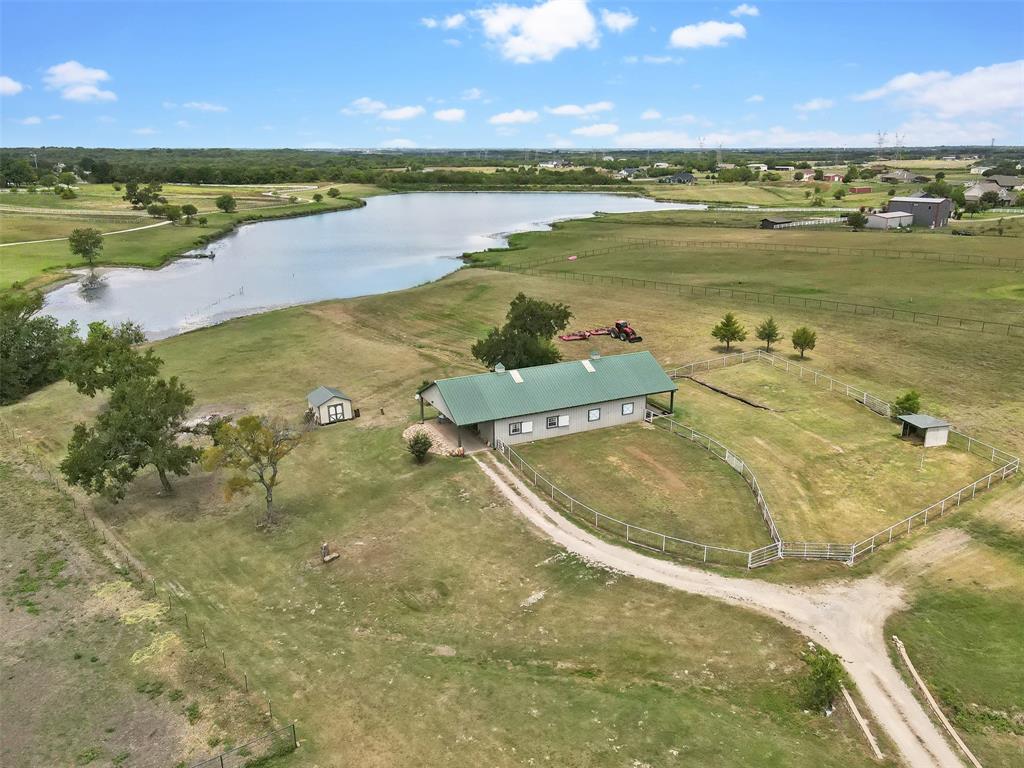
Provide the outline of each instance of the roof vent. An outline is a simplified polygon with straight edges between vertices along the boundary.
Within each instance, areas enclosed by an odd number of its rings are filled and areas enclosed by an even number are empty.
[[[510,370],[510,375],[514,382],[518,384],[523,383],[523,378],[518,370]]]
[[[594,374],[595,370],[590,360],[581,360],[583,367],[589,372]]]
[[[596,349],[594,349],[590,351],[589,356],[591,360],[595,360],[600,358],[601,357],[600,352]]]
[[[505,372],[505,366],[500,362],[499,362],[495,365],[494,370],[495,372],[500,373]]]

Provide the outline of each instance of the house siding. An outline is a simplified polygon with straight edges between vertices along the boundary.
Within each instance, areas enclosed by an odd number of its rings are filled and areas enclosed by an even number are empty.
[[[328,410],[329,406],[342,404],[343,410],[344,420],[349,420],[353,418],[353,410],[351,401],[342,398],[334,397],[324,403],[316,409],[316,420],[318,424],[324,425],[330,423],[337,423],[329,421]]]
[[[607,427],[619,426],[643,420],[646,407],[646,396],[640,396],[502,419],[491,422],[486,422],[479,425],[480,437],[493,446],[496,439],[508,445],[525,443],[547,438],[579,433]],[[532,433],[509,435],[509,424],[531,420],[534,424]],[[547,416],[569,416],[569,426],[547,429],[546,424]],[[588,412],[593,408],[601,408],[601,418],[594,422],[588,421]],[[624,403],[634,403],[633,413],[629,415],[622,415],[621,408]]]

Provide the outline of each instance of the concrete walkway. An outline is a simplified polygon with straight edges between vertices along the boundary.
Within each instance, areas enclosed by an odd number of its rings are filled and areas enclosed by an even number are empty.
[[[906,765],[916,768],[963,768],[963,763],[890,661],[883,632],[885,619],[905,607],[902,588],[875,576],[853,581],[801,588],[742,578],[728,578],[700,569],[650,557],[632,549],[612,544],[583,530],[558,513],[494,456],[473,458],[514,509],[556,543],[592,563],[671,588],[728,602],[772,617],[839,655],[870,711],[873,721],[886,731]],[[943,536],[957,536],[955,531],[944,531],[923,541],[902,557],[927,562],[935,553],[928,548],[948,546]]]

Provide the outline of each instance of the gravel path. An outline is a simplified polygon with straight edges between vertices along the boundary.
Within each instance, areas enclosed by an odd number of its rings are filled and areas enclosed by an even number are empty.
[[[728,578],[696,568],[657,559],[603,540],[572,524],[525,485],[507,467],[489,458],[473,458],[517,512],[559,545],[589,561],[635,577],[691,593],[707,596],[766,614],[837,653],[858,688],[877,726],[883,728],[900,752],[904,762],[912,768],[963,768],[962,762],[901,677],[888,656],[883,630],[886,617],[905,607],[902,589],[876,575],[855,581],[829,584],[814,588],[787,586],[740,578]],[[964,545],[951,530],[925,540],[902,558],[924,563],[931,559],[932,550]]]

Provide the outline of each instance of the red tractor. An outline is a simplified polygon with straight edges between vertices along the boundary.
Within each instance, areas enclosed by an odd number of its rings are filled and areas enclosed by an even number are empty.
[[[614,338],[631,343],[638,343],[643,341],[642,337],[630,326],[628,321],[624,320],[620,321],[616,321],[613,326],[609,329],[609,334]]]

